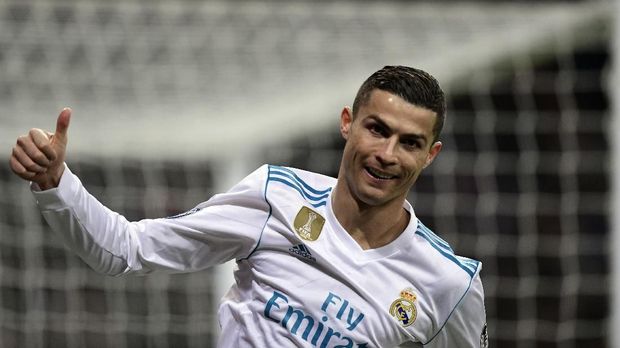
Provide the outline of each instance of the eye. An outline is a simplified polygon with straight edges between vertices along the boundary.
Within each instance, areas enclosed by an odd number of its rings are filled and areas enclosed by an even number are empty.
[[[374,124],[369,124],[368,127],[367,127],[370,133],[377,136],[386,136],[387,132],[387,130],[379,124],[373,123]]]
[[[401,144],[403,144],[403,146],[409,149],[417,149],[422,147],[422,144],[420,140],[414,139],[405,139],[401,141]]]

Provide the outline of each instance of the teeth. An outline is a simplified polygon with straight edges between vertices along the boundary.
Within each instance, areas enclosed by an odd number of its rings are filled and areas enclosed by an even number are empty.
[[[371,175],[380,179],[392,179],[394,176],[382,173],[377,171],[372,168],[368,167],[367,170]]]

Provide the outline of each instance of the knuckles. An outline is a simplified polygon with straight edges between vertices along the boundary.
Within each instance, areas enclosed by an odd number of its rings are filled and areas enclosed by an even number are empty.
[[[54,164],[58,157],[58,153],[51,141],[53,134],[38,128],[31,128],[28,133],[17,137],[16,142],[12,149],[11,155],[9,159],[9,166],[13,173],[22,178],[28,180],[34,180],[42,175],[47,176],[50,169]]]
[[[38,136],[42,134],[46,134],[40,129],[36,128],[31,128],[28,133],[31,137]]]
[[[17,145],[21,146],[22,147],[26,145],[29,141],[29,137],[22,135],[17,138]]]
[[[17,158],[13,155],[10,160],[9,162],[9,166],[12,171],[19,176],[23,178],[27,176],[27,170],[22,166],[17,164],[19,163],[19,162]]]

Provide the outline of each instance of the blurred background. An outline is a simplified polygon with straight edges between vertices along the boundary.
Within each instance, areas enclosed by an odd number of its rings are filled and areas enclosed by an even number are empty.
[[[617,21],[620,5],[611,1],[289,1],[198,1],[194,0],[124,1],[0,0],[0,152],[7,160],[16,137],[35,127],[53,130],[58,112],[65,106],[72,106],[68,163],[89,190],[105,204],[132,220],[172,215],[189,209],[230,186],[263,163],[287,165],[336,176],[343,142],[337,131],[341,107],[352,104],[358,86],[373,72],[385,65],[403,64],[425,69],[437,77],[448,94],[448,117],[443,135],[444,151],[422,176],[409,198],[423,222],[451,244],[456,253],[482,260],[491,348],[619,347],[616,307],[613,245],[617,243],[614,212],[620,152],[614,138],[620,129],[614,115],[614,53],[619,53]],[[231,265],[195,274],[113,278],[95,274],[61,244],[40,216],[26,183],[13,176],[5,162],[0,167],[0,347],[212,347],[218,335],[217,302],[232,281]]]

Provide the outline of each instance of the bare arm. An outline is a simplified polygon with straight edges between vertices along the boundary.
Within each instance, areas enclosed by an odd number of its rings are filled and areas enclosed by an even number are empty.
[[[38,128],[31,129],[28,134],[18,137],[9,160],[9,164],[12,171],[21,178],[34,182],[43,190],[57,187],[64,170],[64,162],[66,155],[66,148],[68,139],[67,133],[72,112],[70,108],[64,108],[58,116],[55,134],[51,133]]]

